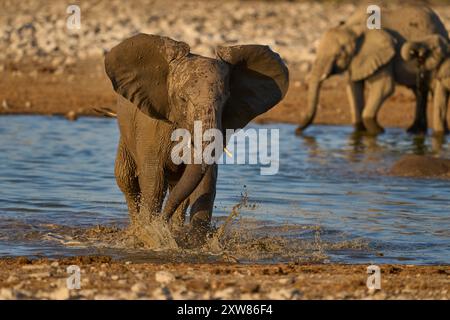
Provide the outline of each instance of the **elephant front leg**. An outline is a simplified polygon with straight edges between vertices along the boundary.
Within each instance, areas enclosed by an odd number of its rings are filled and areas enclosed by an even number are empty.
[[[440,81],[436,81],[436,84],[434,89],[433,100],[433,134],[436,136],[441,136],[445,134],[449,133],[447,122],[447,114],[448,98],[449,92]]]
[[[351,114],[351,120],[354,127],[355,131],[364,131],[365,129],[362,119],[362,113],[364,105],[364,85],[363,81],[354,82],[350,80],[346,87],[347,96],[349,101]]]
[[[126,200],[130,217],[131,223],[133,226],[136,222],[139,211],[139,206],[140,190],[137,175],[135,162],[131,155],[128,151],[121,138],[119,142],[118,150],[115,162],[115,175],[117,184],[120,190],[124,193]]]
[[[368,133],[372,135],[376,135],[384,132],[384,129],[378,124],[377,117],[379,109],[387,98],[392,95],[395,86],[393,76],[392,78],[392,73],[389,68],[379,70],[374,76],[365,81],[369,86],[369,93],[367,101],[363,111],[363,122],[366,129]]]
[[[413,90],[415,97],[416,101],[415,116],[414,120],[413,125],[408,128],[407,131],[408,133],[417,134],[426,134],[428,125],[427,124],[427,99],[429,87],[425,84],[420,88],[416,88]]]
[[[187,208],[189,207],[189,198],[185,200],[184,200],[176,210],[171,219],[170,218],[171,226],[172,230],[176,232],[182,229],[183,225],[184,226]],[[169,190],[169,194],[172,188],[170,186]]]
[[[160,161],[145,160],[142,166],[140,166],[138,175],[140,190],[140,207],[138,219],[140,224],[143,225],[149,224],[151,220],[159,215],[161,211],[164,198],[167,188],[167,183],[164,177],[164,169]]]
[[[197,247],[201,245],[205,242],[207,234],[211,229],[211,222],[212,214],[216,192],[217,172],[217,165],[211,165],[199,185],[189,198],[191,204],[190,217],[190,226],[185,243],[190,247]]]

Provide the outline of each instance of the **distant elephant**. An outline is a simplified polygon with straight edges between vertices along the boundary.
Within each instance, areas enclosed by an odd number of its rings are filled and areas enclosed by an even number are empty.
[[[443,135],[449,132],[447,121],[447,116],[448,100],[450,89],[450,50],[448,40],[438,35],[431,35],[423,38],[407,42],[402,46],[401,53],[402,57],[405,61],[409,61],[413,60],[427,72],[431,72],[431,76],[432,82],[431,89],[433,96],[433,117],[432,126],[434,135]]]
[[[346,72],[348,81],[347,88],[347,93],[351,110],[353,124],[357,130],[366,130],[372,134],[380,133],[384,129],[377,123],[377,114],[382,104],[394,91],[395,83],[401,84],[413,90],[416,97],[416,114],[414,123],[407,131],[416,133],[426,131],[426,96],[429,86],[427,77],[421,80],[421,85],[417,85],[419,71],[414,61],[404,61],[400,55],[400,49],[406,40],[433,34],[438,34],[448,40],[448,35],[444,25],[436,14],[431,9],[424,6],[403,6],[396,9],[381,9],[381,29],[368,29],[366,8],[359,10],[344,23],[327,31],[321,39],[317,52],[317,56],[311,72],[308,93],[308,106],[306,118],[297,130],[302,133],[312,122],[316,113],[321,83],[331,75]],[[365,100],[364,93],[365,86],[369,89]]]
[[[155,216],[160,215],[174,226],[180,226],[184,224],[186,210],[190,205],[190,234],[201,242],[204,238],[210,225],[213,204],[216,192],[217,164],[200,163],[176,164],[171,160],[171,151],[175,143],[171,139],[172,131],[181,128],[187,129],[193,136],[194,120],[202,121],[203,130],[214,128],[221,130],[242,128],[255,117],[269,110],[283,98],[288,88],[289,80],[288,70],[281,58],[266,45],[240,45],[216,48],[217,58],[209,58],[190,53],[189,45],[161,36],[140,34],[123,41],[105,55],[105,69],[118,96],[117,116],[120,132],[120,138],[115,166],[116,182],[126,198],[132,226],[150,222]],[[163,209],[163,203],[167,189],[169,193]]]

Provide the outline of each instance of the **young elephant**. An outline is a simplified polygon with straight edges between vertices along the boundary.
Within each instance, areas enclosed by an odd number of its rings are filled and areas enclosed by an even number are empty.
[[[190,47],[185,43],[155,35],[139,34],[124,41],[112,49],[105,57],[105,69],[118,95],[117,115],[120,132],[120,138],[115,167],[117,184],[125,195],[132,225],[146,224],[156,215],[161,213],[166,221],[178,226],[184,223],[186,209],[190,206],[190,226],[195,231],[191,234],[202,241],[210,224],[216,189],[217,165],[203,162],[175,164],[170,157],[175,142],[171,142],[171,134],[176,129],[187,129],[194,138],[194,121],[202,121],[203,131],[214,128],[221,130],[242,128],[255,117],[269,110],[283,98],[288,88],[289,79],[288,70],[279,55],[266,46],[258,45],[241,45],[217,48],[217,58],[209,58],[190,53]],[[167,189],[169,193],[163,210],[162,206]]]
[[[426,71],[431,73],[432,84],[431,88],[433,96],[433,116],[432,127],[434,135],[442,135],[449,132],[447,121],[447,110],[450,87],[450,55],[449,44],[446,39],[438,35],[430,35],[414,41],[406,42],[403,46],[401,52],[402,57],[405,61],[409,61],[413,60]]]
[[[311,72],[308,91],[308,107],[303,124],[298,127],[298,132],[305,130],[313,121],[316,113],[321,85],[330,75],[345,73],[348,79],[347,90],[352,117],[352,122],[357,130],[365,130],[372,134],[380,133],[384,129],[377,123],[377,113],[384,102],[394,91],[395,83],[411,88],[416,96],[416,115],[414,123],[407,131],[416,133],[426,131],[426,95],[429,85],[426,77],[421,86],[417,86],[417,76],[418,72],[415,63],[402,60],[400,56],[400,49],[403,43],[414,38],[437,33],[448,40],[448,35],[444,25],[436,14],[431,9],[424,6],[403,6],[395,9],[382,8],[381,15],[381,29],[368,29],[367,24],[368,15],[366,6],[359,10],[344,23],[326,32],[320,42],[317,52],[317,56]],[[364,94],[365,88],[368,88],[366,98]]]

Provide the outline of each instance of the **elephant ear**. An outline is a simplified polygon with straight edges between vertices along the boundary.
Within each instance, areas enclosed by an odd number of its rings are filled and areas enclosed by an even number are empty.
[[[222,47],[218,47],[216,51],[218,58],[230,65],[230,96],[227,101],[223,111],[222,120],[223,129],[235,129],[242,128],[255,117],[269,110],[283,99],[288,89],[289,81],[289,74],[286,66],[279,55],[271,50],[268,46],[258,45],[237,45],[239,46]]]
[[[189,54],[190,48],[186,43],[178,42],[166,37],[144,34],[139,34],[125,40],[110,50],[105,57],[105,70],[112,83],[114,90],[138,107],[141,111],[153,118],[171,121],[167,87],[167,79],[170,63]]]
[[[378,29],[368,30],[362,34],[358,41],[355,55],[350,63],[349,72],[351,80],[356,81],[362,80],[368,77],[385,65],[390,62],[395,55],[395,46],[394,39],[385,31]]]
[[[443,84],[446,88],[450,89],[450,58],[446,58],[439,67],[436,78],[443,83]]]

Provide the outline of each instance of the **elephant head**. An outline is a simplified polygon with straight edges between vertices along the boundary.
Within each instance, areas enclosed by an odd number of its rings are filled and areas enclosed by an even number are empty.
[[[448,44],[446,39],[440,35],[434,34],[414,41],[409,41],[404,43],[401,49],[401,56],[405,61],[416,60],[419,65],[423,65],[424,69],[428,71],[436,70],[446,56],[449,52]]]
[[[280,57],[267,46],[257,45],[241,45],[217,48],[217,59],[206,58],[190,53],[190,48],[186,43],[175,41],[169,38],[153,35],[139,34],[124,41],[112,49],[105,57],[105,68],[116,92],[133,103],[142,112],[150,117],[171,123],[174,128],[188,129],[193,135],[194,120],[202,121],[203,130],[215,128],[223,131],[228,128],[242,128],[255,117],[269,110],[283,98],[288,88],[288,70]],[[163,211],[163,216],[168,220],[177,208],[196,188],[207,170],[207,163],[187,164],[180,179],[170,193]]]
[[[448,129],[446,117],[447,112],[448,94],[450,90],[450,61],[448,40],[440,35],[434,34],[411,41],[405,43],[401,49],[401,55],[404,60],[409,61],[414,60],[419,68],[426,71],[432,72],[434,80],[433,91],[433,133],[438,136],[444,133],[448,133]]]
[[[390,62],[395,55],[395,40],[390,34],[382,30],[368,30],[358,33],[344,26],[338,26],[327,31],[323,36],[320,42],[317,52],[317,56],[311,71],[308,92],[308,104],[306,117],[299,129],[301,131],[307,128],[311,124],[314,119],[317,107],[321,85],[323,81],[332,75],[342,73],[347,71],[351,81],[360,81],[372,75],[383,66]]]

